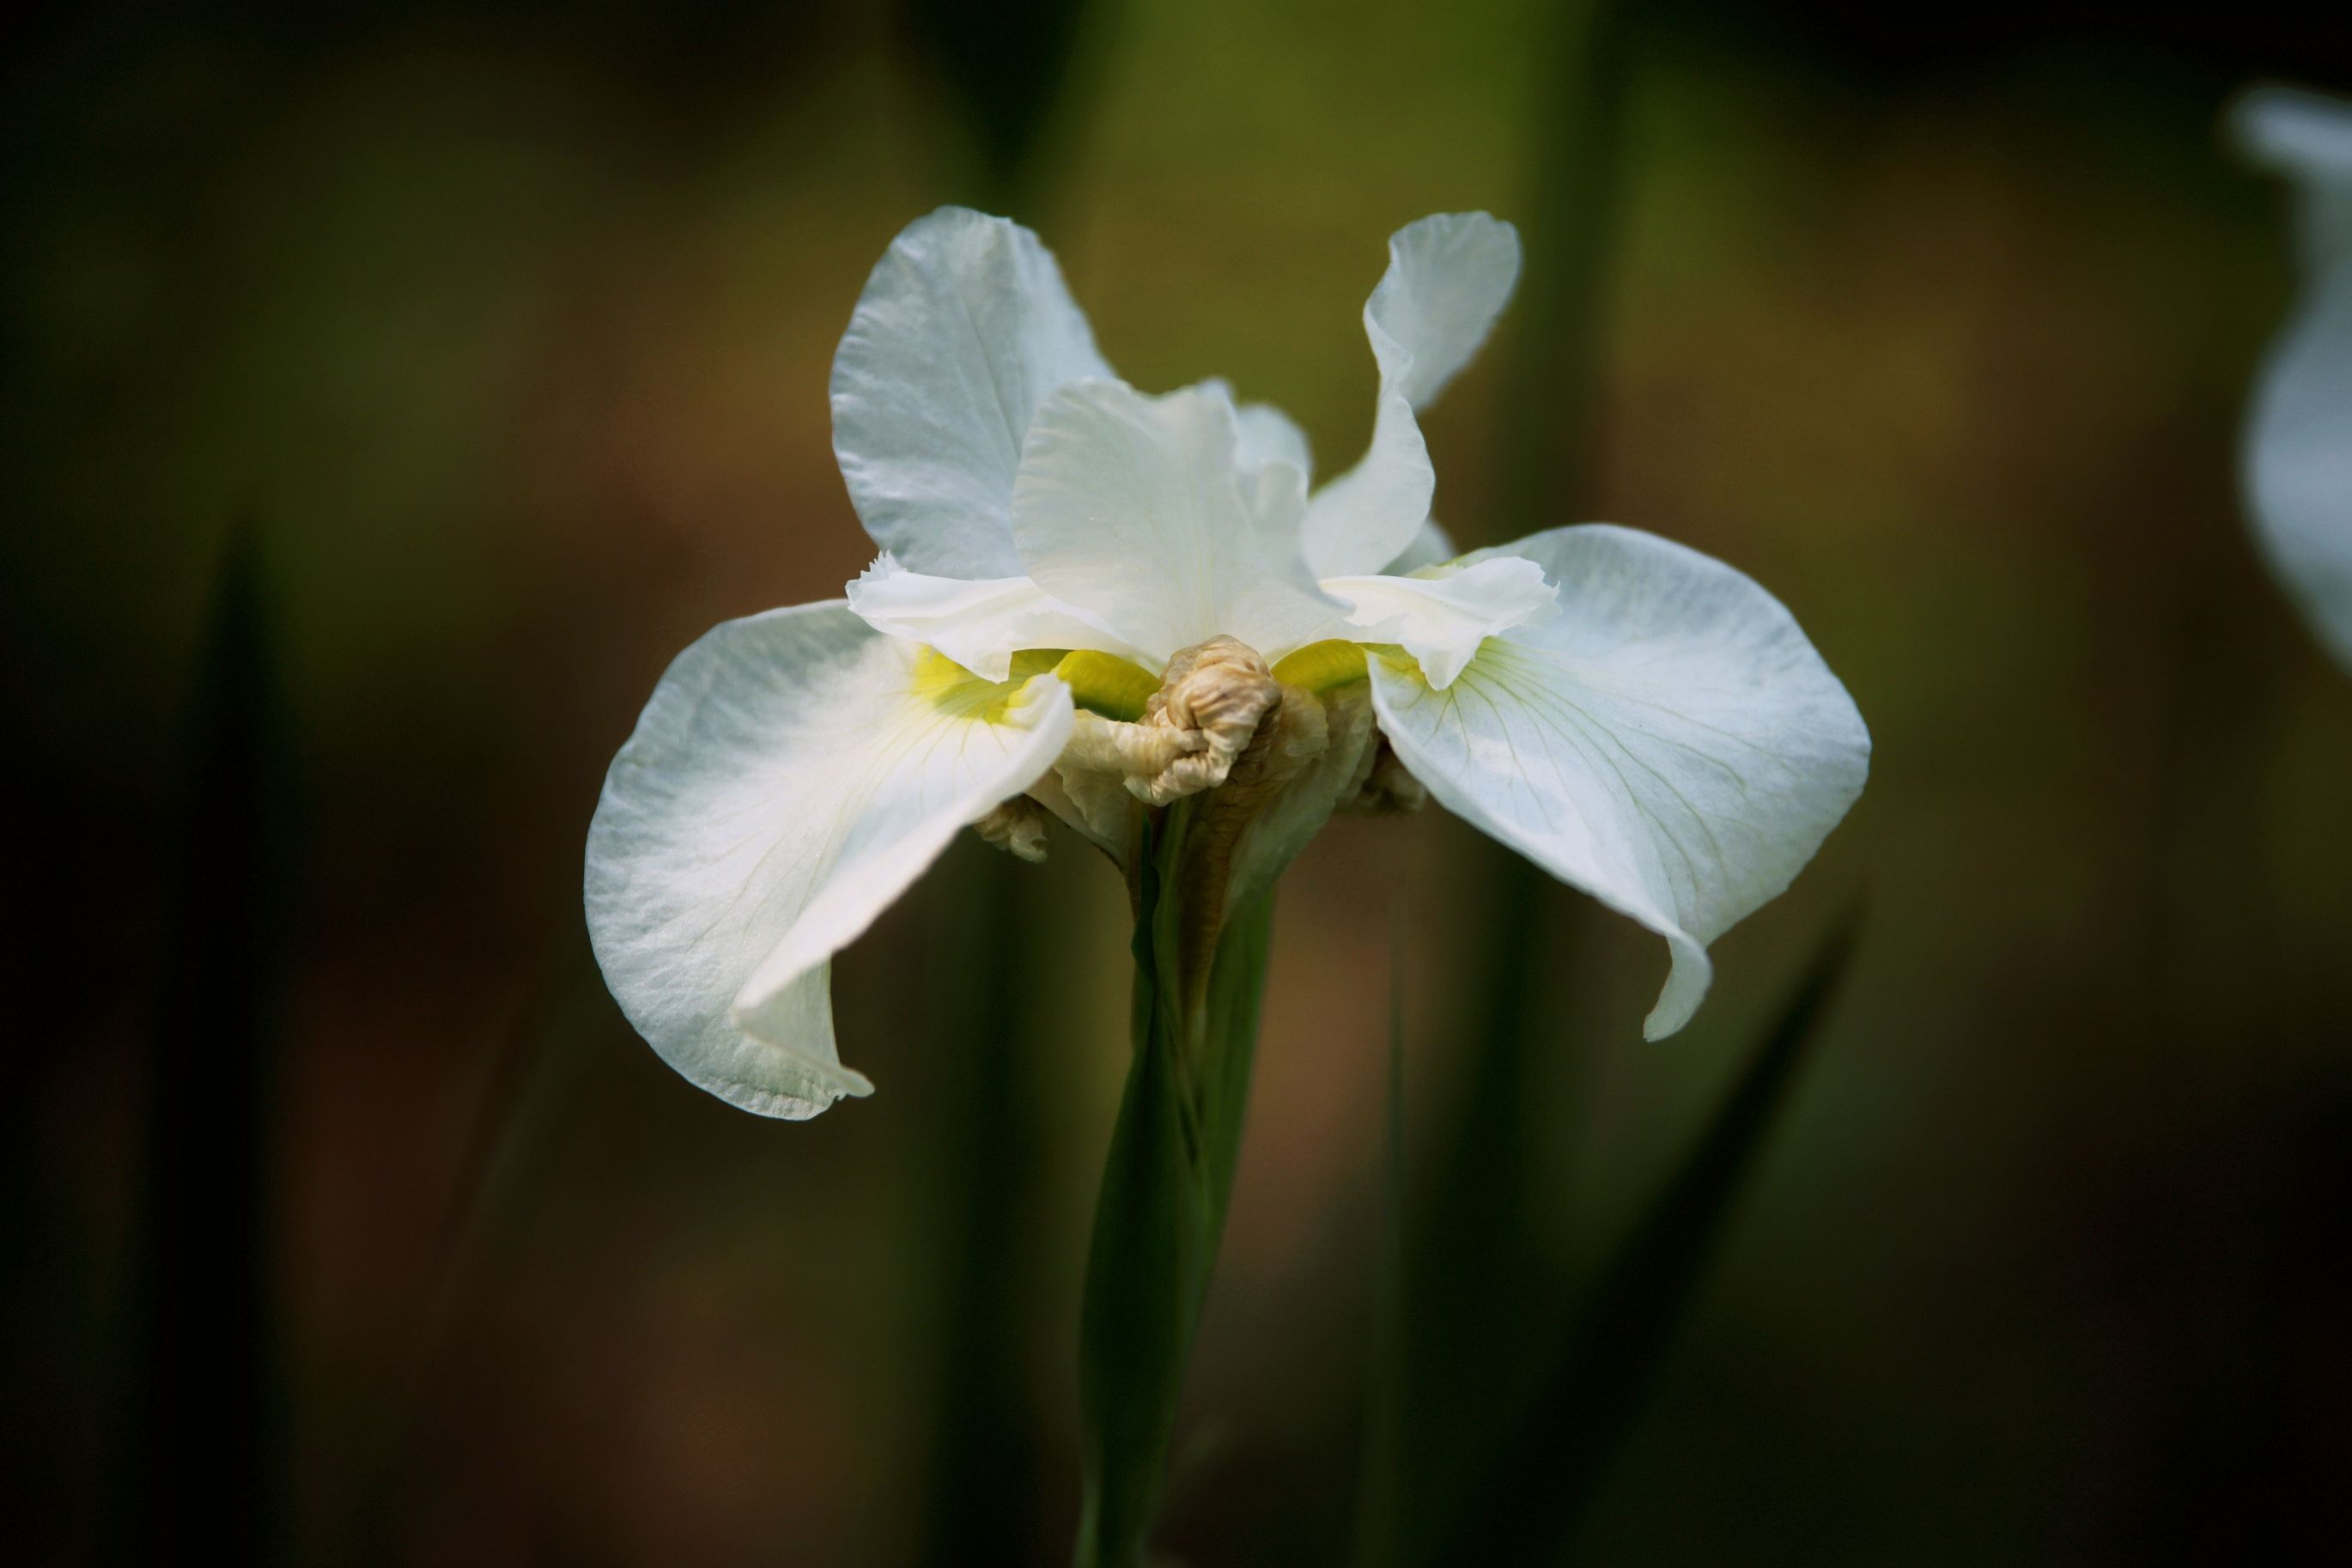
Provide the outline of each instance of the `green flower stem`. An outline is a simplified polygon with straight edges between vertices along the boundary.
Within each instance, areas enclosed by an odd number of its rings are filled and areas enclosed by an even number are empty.
[[[1223,921],[1223,879],[1203,836],[1192,843],[1196,802],[1181,802],[1145,827],[1136,858],[1134,1052],[1107,1161],[1092,1237],[1080,1323],[1080,1388],[1086,1468],[1083,1511],[1075,1559],[1079,1568],[1139,1568],[1157,1507],[1189,1358],[1226,1215],[1245,1108],[1271,934],[1270,897],[1256,895]]]

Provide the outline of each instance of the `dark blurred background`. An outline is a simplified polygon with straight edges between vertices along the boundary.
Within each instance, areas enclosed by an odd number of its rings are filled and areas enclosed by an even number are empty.
[[[0,637],[8,668],[0,977],[8,1031],[4,1553],[13,1561],[681,1564],[1062,1562],[1076,1503],[1074,1326],[1086,1223],[1125,1058],[1123,894],[1070,838],[1036,871],[967,842],[835,967],[843,1053],[880,1091],[799,1127],[743,1116],[669,1074],[606,999],[585,950],[578,862],[603,770],[668,657],[718,618],[833,595],[869,555],[829,455],[826,364],[866,270],[900,225],[943,200],[1013,211],[1043,230],[1123,375],[1154,390],[1216,374],[1297,414],[1330,473],[1366,438],[1373,374],[1357,316],[1393,227],[1430,211],[1488,207],[1528,233],[1528,281],[1484,362],[1428,420],[1444,519],[1466,543],[1597,517],[1647,527],[1731,560],[1790,605],[1874,727],[1872,785],[1798,888],[1719,943],[1717,991],[1686,1036],[1642,1044],[1664,951],[1442,816],[1335,824],[1286,879],[1252,1123],[1163,1539],[1203,1565],[1345,1562],[1361,1512],[1392,988],[1403,997],[1409,1276],[1423,1310],[1408,1468],[1475,1468],[1570,1296],[1687,1148],[1825,929],[1864,900],[1855,954],[1570,1551],[1606,1564],[2328,1562],[2352,1535],[2352,694],[2261,571],[2233,490],[2242,399],[2293,289],[2284,195],[2232,157],[2216,117],[2252,79],[2352,89],[2352,24],[2282,4],[2144,7],[1675,2],[1647,8],[1028,0],[1010,5],[379,5],[303,11],[215,2],[20,10],[8,23],[0,135]]]

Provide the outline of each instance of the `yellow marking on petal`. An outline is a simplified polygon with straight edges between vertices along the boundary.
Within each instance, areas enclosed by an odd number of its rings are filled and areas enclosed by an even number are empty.
[[[1033,672],[1022,669],[1017,658],[1010,679],[1001,682],[985,679],[929,645],[921,645],[910,679],[910,694],[926,700],[941,711],[994,725],[1004,721],[1016,698]]]
[[[1069,685],[1075,704],[1104,717],[1131,722],[1142,718],[1147,701],[1160,688],[1160,679],[1147,669],[1118,656],[1090,650],[1034,649],[1016,652],[1010,660],[1009,679],[1001,682],[986,680],[929,645],[922,645],[912,675],[911,690],[937,708],[993,723],[1003,721],[1019,692],[1036,676],[1052,673]]]
[[[1149,699],[1160,688],[1160,679],[1132,661],[1107,653],[1084,649],[1068,652],[1053,666],[1054,671],[1070,687],[1076,705],[1105,718],[1129,722],[1141,720]]]
[[[1347,640],[1325,640],[1305,646],[1275,663],[1272,672],[1276,680],[1319,694],[1350,682],[1366,679],[1368,673],[1364,646]]]
[[[1056,648],[1042,648],[1018,651],[1010,657],[1010,678],[1016,681],[1024,681],[1039,674],[1056,672],[1056,668],[1066,658],[1066,650]]]
[[[935,695],[963,682],[978,679],[971,672],[929,645],[920,645],[913,673],[912,689],[922,695]]]

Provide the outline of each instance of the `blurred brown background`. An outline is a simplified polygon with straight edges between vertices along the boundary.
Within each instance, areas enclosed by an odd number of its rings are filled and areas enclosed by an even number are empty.
[[[830,458],[825,371],[865,273],[901,224],[946,199],[1015,211],[1044,232],[1122,374],[1152,390],[1216,374],[1299,416],[1328,473],[1360,449],[1373,380],[1357,315],[1393,227],[1430,211],[1487,207],[1528,230],[1529,293],[1429,426],[1443,517],[1467,543],[1595,517],[1644,526],[1727,558],[1782,596],[1855,694],[1877,742],[1870,790],[1796,889],[1719,943],[1717,992],[1686,1037],[1641,1043],[1661,946],[1562,890],[1535,900],[1516,1178],[1489,1203],[1443,1179],[1495,1028],[1498,908],[1524,916],[1506,854],[1444,816],[1335,825],[1286,879],[1248,1149],[1192,1388],[1198,1443],[1163,1533],[1204,1565],[1345,1561],[1368,1366],[1393,920],[1402,920],[1415,1235],[1514,1258],[1459,1341],[1421,1346],[1423,1376],[1479,1388],[1497,1346],[1544,1340],[1564,1291],[1675,1163],[1826,924],[1866,896],[1855,963],[1574,1554],[1592,1563],[2326,1562],[2352,1527],[2352,674],[2329,667],[2255,560],[2233,491],[2241,399],[2292,289],[2284,195],[2231,156],[2216,116],[2250,79],[2352,88],[2352,27],[2276,6],[1878,8],[1696,0],[1608,15],[1514,0],[1425,6],[1036,0],[984,16],[944,6],[390,5],[298,16],[218,1],[39,9],[11,23],[0,136],[0,636],[10,668],[0,971],[10,1037],[5,1556],[37,1563],[184,1556],[193,1533],[236,1561],[707,1564],[1061,1561],[1076,1498],[1071,1351],[1085,1224],[1125,1056],[1123,898],[1069,838],[1034,872],[965,843],[835,969],[843,1052],[880,1090],[802,1127],[743,1116],[671,1076],[603,994],[581,929],[578,859],[603,769],[668,657],[718,618],[834,595],[869,556]],[[1483,1420],[1466,1399],[1421,1448],[1476,1452]]]

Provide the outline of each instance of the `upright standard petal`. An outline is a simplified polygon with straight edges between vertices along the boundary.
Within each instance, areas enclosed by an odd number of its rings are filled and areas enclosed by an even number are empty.
[[[1475,354],[1515,288],[1520,263],[1519,241],[1515,227],[1483,213],[1436,215],[1410,225],[1391,237],[1390,267],[1366,303],[1363,321],[1381,375],[1373,437],[1364,459],[1315,494],[1306,527],[1307,560],[1319,577],[1376,573],[1406,550],[1429,515],[1435,480],[1413,411],[1429,405]]]
[[[1378,649],[1369,662],[1379,723],[1408,769],[1454,812],[1668,940],[1673,970],[1644,1031],[1653,1039],[1680,1029],[1696,1008],[1710,981],[1706,944],[1787,887],[1859,795],[1867,773],[1870,737],[1852,700],[1783,607],[1754,582],[1721,563],[1651,535],[1608,525],[1557,529],[1471,560],[1527,557],[1561,589],[1558,615],[1488,638],[1452,686],[1437,690],[1411,658]]]
[[[1111,374],[1051,255],[1032,232],[1006,220],[949,206],[918,220],[898,235],[869,277],[834,361],[831,386],[835,448],[848,490],[869,536],[916,572],[963,579],[1005,578],[1023,572],[1010,531],[1008,507],[1026,432],[1039,404],[1065,382]]]
[[[1428,406],[1476,353],[1515,289],[1521,264],[1520,244],[1514,226],[1481,213],[1433,215],[1406,226],[1391,238],[1391,265],[1368,300],[1364,314],[1367,331],[1385,381],[1416,410]]]
[[[2252,151],[2296,178],[2305,275],[2303,297],[2263,365],[2252,396],[2244,444],[2242,482],[2258,542],[2277,574],[2336,660],[2352,669],[2352,104],[2273,89],[2248,98],[2239,109],[2239,132]]]
[[[1276,459],[1288,462],[1311,482],[1313,468],[1310,445],[1305,431],[1281,409],[1270,404],[1239,402],[1223,378],[1213,377],[1197,384],[1197,390],[1223,397],[1234,405],[1238,431],[1237,458],[1243,468],[1255,470]]]
[[[1133,658],[1139,653],[1092,618],[1054,598],[1026,577],[967,581],[908,572],[887,552],[846,588],[850,609],[877,630],[929,645],[974,674],[993,681],[1008,679],[1013,655],[1026,649],[1091,649]]]
[[[592,942],[609,986],[635,1027],[684,1077],[757,1113],[800,1120],[872,1086],[838,1061],[827,995],[827,961],[898,896],[964,825],[1026,787],[1048,769],[1070,731],[1067,688],[1048,675],[1019,684],[980,681],[925,647],[876,632],[837,602],[782,610],[721,625],[683,652],[666,673],[608,774],[590,833],[584,888]]]
[[[1037,584],[1158,660],[1221,634],[1235,637],[1270,658],[1328,632],[1342,612],[1318,591],[1299,553],[1299,528],[1305,507],[1303,475],[1279,458],[1249,470],[1239,464],[1239,428],[1231,399],[1216,390],[1189,389],[1151,399],[1114,380],[1075,383],[1047,400],[1034,424],[1014,493],[1013,526],[1024,563]]]

